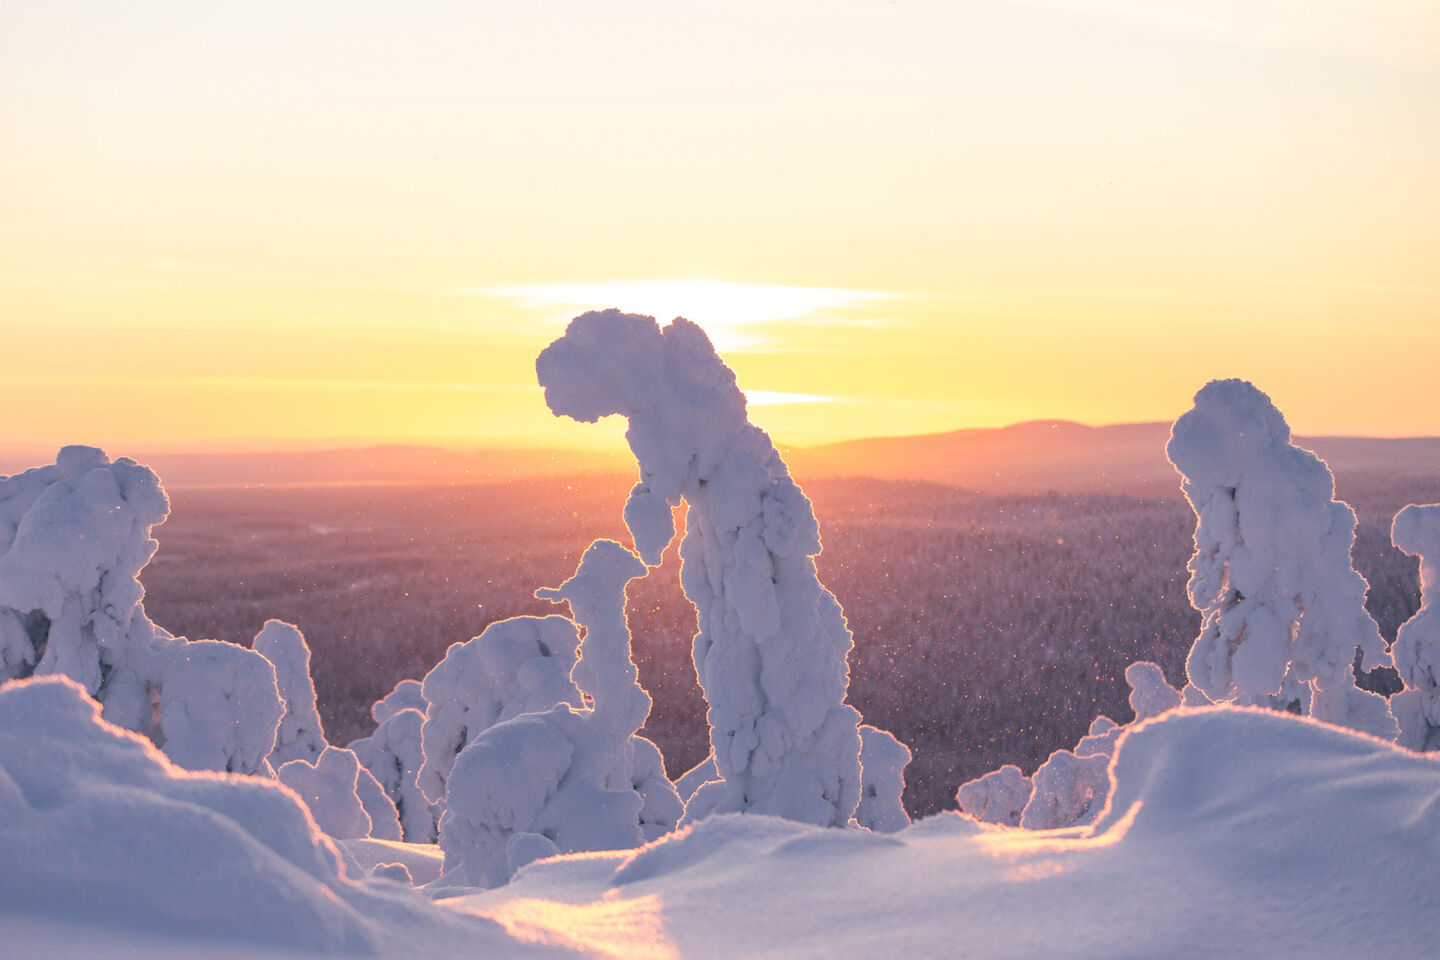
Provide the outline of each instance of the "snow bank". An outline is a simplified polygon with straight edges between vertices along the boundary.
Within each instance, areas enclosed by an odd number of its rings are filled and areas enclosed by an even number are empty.
[[[1440,565],[1440,504],[1420,505],[1410,504],[1397,514],[1392,523],[1392,540],[1396,548],[1420,559],[1421,607],[1399,630],[1391,652],[1406,688],[1390,700],[1400,727],[1399,743],[1412,749],[1428,751],[1440,750]]]
[[[1194,407],[1176,421],[1166,452],[1183,477],[1182,489],[1197,514],[1196,550],[1188,566],[1190,600],[1202,616],[1202,630],[1186,660],[1190,681],[1211,701],[1298,708],[1323,719],[1393,739],[1397,730],[1383,697],[1356,689],[1352,667],[1357,646],[1372,667],[1390,661],[1377,626],[1364,607],[1367,584],[1351,565],[1356,517],[1348,505],[1334,500],[1333,478],[1323,461],[1290,443],[1289,426],[1267,397],[1244,380],[1214,380],[1197,393]]]
[[[985,826],[954,814],[940,814],[889,836],[854,829],[826,830],[766,817],[712,817],[634,852],[550,860],[524,869],[507,888],[457,901],[457,908],[527,923],[537,936],[597,938],[617,956],[791,958],[795,956],[1025,958],[1163,957],[1178,960],[1254,957],[1430,956],[1440,938],[1440,804],[1440,764],[1372,738],[1284,713],[1226,707],[1174,711],[1126,729],[1111,765],[1115,783],[1103,816],[1089,828],[1042,832]]]
[[[582,695],[569,678],[577,658],[578,632],[572,620],[558,616],[517,617],[491,623],[476,639],[451,645],[442,661],[427,674],[421,684],[427,712],[422,729],[423,763],[418,775],[419,788],[431,802],[441,801],[446,793],[449,773],[460,751],[491,725],[527,713],[545,711],[562,702],[580,708]]]
[[[296,949],[362,951],[375,945],[363,921],[335,897],[342,880],[338,855],[293,796],[270,781],[188,773],[174,766],[145,740],[101,721],[97,704],[71,679],[47,676],[0,686],[0,846],[6,867],[0,871],[0,911],[159,932],[287,946]]]
[[[662,330],[653,318],[611,311],[580,315],[537,359],[536,370],[552,412],[589,423],[615,413],[628,418],[627,440],[639,463],[640,479],[631,492],[623,514],[641,558],[653,566],[676,532],[670,508],[684,500],[689,506],[682,556],[682,587],[699,614],[693,661],[707,702],[716,767],[722,779],[700,787],[687,806],[686,818],[733,811],[768,813],[822,825],[845,825],[855,812],[860,792],[858,713],[844,702],[848,679],[846,656],[853,643],[838,602],[818,582],[813,558],[821,548],[812,506],[791,478],[767,434],[748,422],[744,395],[700,327],[679,317]]]
[[[323,726],[317,710],[316,693],[310,671],[310,650],[298,626],[270,618],[253,640],[252,649],[266,658],[274,666],[277,685],[284,709],[276,735],[274,748],[270,755],[270,763],[276,769],[293,760],[303,760],[314,764],[327,746]]]

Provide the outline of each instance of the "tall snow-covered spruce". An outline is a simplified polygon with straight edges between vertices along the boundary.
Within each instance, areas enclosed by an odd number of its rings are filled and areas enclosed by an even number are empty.
[[[699,628],[693,643],[694,664],[707,702],[711,742],[720,779],[701,786],[686,806],[687,821],[715,812],[759,812],[822,825],[845,825],[854,814],[860,797],[860,714],[845,702],[852,639],[837,600],[818,582],[814,559],[821,547],[812,505],[792,479],[768,435],[747,420],[745,397],[701,328],[679,317],[662,329],[654,318],[611,311],[584,313],[536,359],[537,374],[552,412],[588,423],[616,413],[629,419],[627,438],[641,473],[626,503],[624,517],[642,559],[655,566],[676,531],[670,507],[687,502],[687,531],[681,547],[683,591],[697,609]]]
[[[1190,683],[1212,701],[1280,707],[1295,706],[1308,715],[1392,740],[1397,725],[1384,698],[1356,688],[1352,668],[1357,646],[1371,668],[1390,661],[1376,624],[1364,608],[1367,584],[1351,563],[1357,518],[1348,504],[1334,500],[1334,478],[1322,460],[1291,443],[1288,424],[1266,395],[1246,381],[1214,380],[1197,393],[1193,408],[1176,420],[1166,453],[1183,478],[1182,488],[1196,514],[1195,551],[1189,563],[1189,596],[1202,618],[1202,629],[1186,660]]]

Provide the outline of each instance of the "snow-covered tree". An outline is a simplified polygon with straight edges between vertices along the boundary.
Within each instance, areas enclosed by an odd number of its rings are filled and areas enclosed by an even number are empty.
[[[662,330],[653,318],[608,311],[581,315],[537,358],[537,373],[551,411],[587,423],[615,413],[629,419],[627,438],[641,473],[623,513],[641,558],[654,565],[676,533],[671,506],[688,503],[687,531],[681,547],[683,589],[699,615],[692,656],[708,706],[711,742],[720,779],[700,787],[687,806],[687,821],[714,812],[753,811],[824,825],[844,825],[852,818],[860,796],[859,714],[845,702],[851,637],[838,601],[818,582],[814,560],[821,545],[814,512],[766,434],[747,420],[745,396],[700,327],[679,317]]]
[[[956,799],[959,809],[980,821],[1019,827],[1022,814],[1031,796],[1034,783],[1016,766],[1008,764],[963,784],[957,790]]]
[[[370,712],[379,725],[370,736],[356,740],[348,746],[378,783],[396,810],[405,841],[417,843],[434,843],[436,838],[437,807],[425,797],[418,784],[418,774],[423,764],[422,733],[425,703],[419,681],[403,680],[389,694],[375,703]]]
[[[365,838],[400,840],[400,831],[395,812],[377,782],[359,762],[353,751],[327,746],[314,763],[304,759],[291,760],[276,770],[276,778],[295,791],[306,804],[316,822],[325,833],[336,839]]]
[[[274,666],[278,688],[284,708],[270,762],[275,769],[292,760],[302,759],[314,764],[327,745],[316,702],[316,693],[310,671],[310,651],[302,633],[294,624],[270,618],[253,640],[252,649],[266,658]]]
[[[1298,708],[1318,718],[1392,739],[1397,729],[1384,698],[1356,689],[1352,667],[1357,646],[1372,667],[1390,661],[1378,628],[1364,607],[1367,582],[1354,570],[1351,558],[1356,522],[1352,508],[1335,500],[1333,476],[1321,460],[1290,442],[1290,428],[1266,395],[1241,379],[1212,381],[1197,393],[1194,407],[1176,421],[1166,452],[1183,477],[1183,491],[1196,513],[1195,552],[1188,566],[1190,600],[1202,616],[1202,629],[1186,661],[1190,680],[1211,701]]]
[[[1182,694],[1168,683],[1159,665],[1149,661],[1136,661],[1126,668],[1125,679],[1131,688],[1129,703],[1134,713],[1134,722],[1140,722],[1180,706],[1182,702]]]
[[[447,871],[460,867],[469,882],[487,887],[502,883],[525,862],[553,853],[632,847],[672,829],[683,808],[674,787],[665,776],[659,750],[636,733],[648,715],[652,700],[640,686],[630,651],[631,636],[624,616],[625,584],[647,571],[640,559],[615,541],[598,540],[587,549],[574,576],[557,588],[537,591],[537,596],[567,602],[585,634],[572,678],[593,706],[577,711],[565,702],[543,713],[527,713],[487,728],[458,755],[452,768],[439,837]]]
[[[443,660],[428,672],[421,684],[427,711],[422,731],[424,761],[418,775],[419,788],[432,803],[444,801],[449,772],[462,749],[490,726],[525,713],[545,711],[562,702],[580,708],[582,696],[569,677],[576,660],[579,637],[574,622],[562,616],[526,617],[494,621],[476,638],[450,646]]]
[[[911,822],[903,804],[905,781],[904,770],[913,757],[910,749],[887,731],[863,723],[859,728],[862,740],[861,761],[862,795],[855,813],[855,820],[859,825],[877,832],[891,833],[901,830]]]
[[[1397,548],[1420,559],[1421,608],[1399,629],[1392,651],[1395,663],[1406,688],[1391,698],[1391,705],[1400,727],[1399,744],[1421,752],[1440,750],[1440,504],[1418,505],[1410,504],[1396,514],[1392,526],[1392,541]]]
[[[158,547],[150,532],[168,514],[168,501],[154,472],[126,458],[111,462],[102,450],[72,445],[61,450],[55,464],[0,479],[0,679],[57,673],[74,679],[102,704],[106,721],[150,737],[177,763],[191,768],[250,773],[264,772],[282,710],[274,670],[264,657],[236,645],[174,637],[146,617],[138,575]]]

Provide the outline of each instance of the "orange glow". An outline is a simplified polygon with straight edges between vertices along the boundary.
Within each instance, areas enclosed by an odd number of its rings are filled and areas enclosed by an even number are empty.
[[[661,900],[657,893],[623,900],[610,890],[600,900],[585,904],[571,904],[532,898],[518,898],[506,901],[479,914],[497,921],[512,937],[522,942],[576,950],[584,955],[617,960],[678,960],[681,953],[664,931]]]
[[[97,9],[82,31],[53,4],[8,11],[0,36],[0,120],[7,132],[0,174],[25,188],[0,197],[0,337],[11,360],[0,388],[10,443],[98,442],[118,450],[183,445],[403,442],[556,447],[614,445],[622,424],[587,430],[549,416],[534,385],[533,360],[567,316],[589,307],[694,314],[756,397],[754,419],[786,444],[941,431],[1055,417],[1095,424],[1173,419],[1211,377],[1246,376],[1270,394],[1300,434],[1440,435],[1440,264],[1437,259],[1440,75],[1440,7],[1403,0],[1343,0],[1300,18],[1283,0],[1176,0],[1162,9],[1117,0],[890,4],[645,5],[613,0],[565,8],[563,30],[545,5],[431,5],[315,5],[278,23],[262,8],[174,4],[152,19]]]

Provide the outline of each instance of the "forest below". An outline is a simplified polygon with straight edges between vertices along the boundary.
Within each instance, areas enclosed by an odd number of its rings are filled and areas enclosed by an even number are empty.
[[[1124,668],[1135,659],[1154,660],[1177,687],[1184,682],[1184,658],[1200,622],[1184,593],[1195,516],[1177,490],[1170,498],[1101,493],[980,494],[940,483],[797,475],[820,519],[824,550],[817,560],[821,581],[839,597],[854,635],[849,699],[870,722],[890,730],[914,750],[904,801],[915,817],[953,806],[956,786],[1006,762],[1030,771],[1055,749],[1074,746],[1096,714],[1129,719]],[[452,643],[469,639],[498,618],[555,611],[532,592],[568,578],[585,546],[597,536],[628,540],[619,514],[631,477],[607,473],[470,484],[171,487],[172,515],[155,533],[161,549],[142,575],[150,617],[179,635],[248,644],[267,617],[294,621],[310,643],[319,704],[330,741],[341,745],[371,732],[369,706],[401,679],[422,677]],[[705,710],[689,655],[695,613],[680,591],[674,544],[661,567],[631,586],[627,607],[642,681],[656,701],[644,733],[661,747],[673,777],[703,759],[708,748]],[[1440,501],[1440,482],[1359,470],[1337,475],[1337,496],[1353,504],[1360,519],[1354,558],[1370,585],[1368,606],[1388,641],[1418,606],[1417,562],[1389,546],[1390,517],[1404,503]]]

